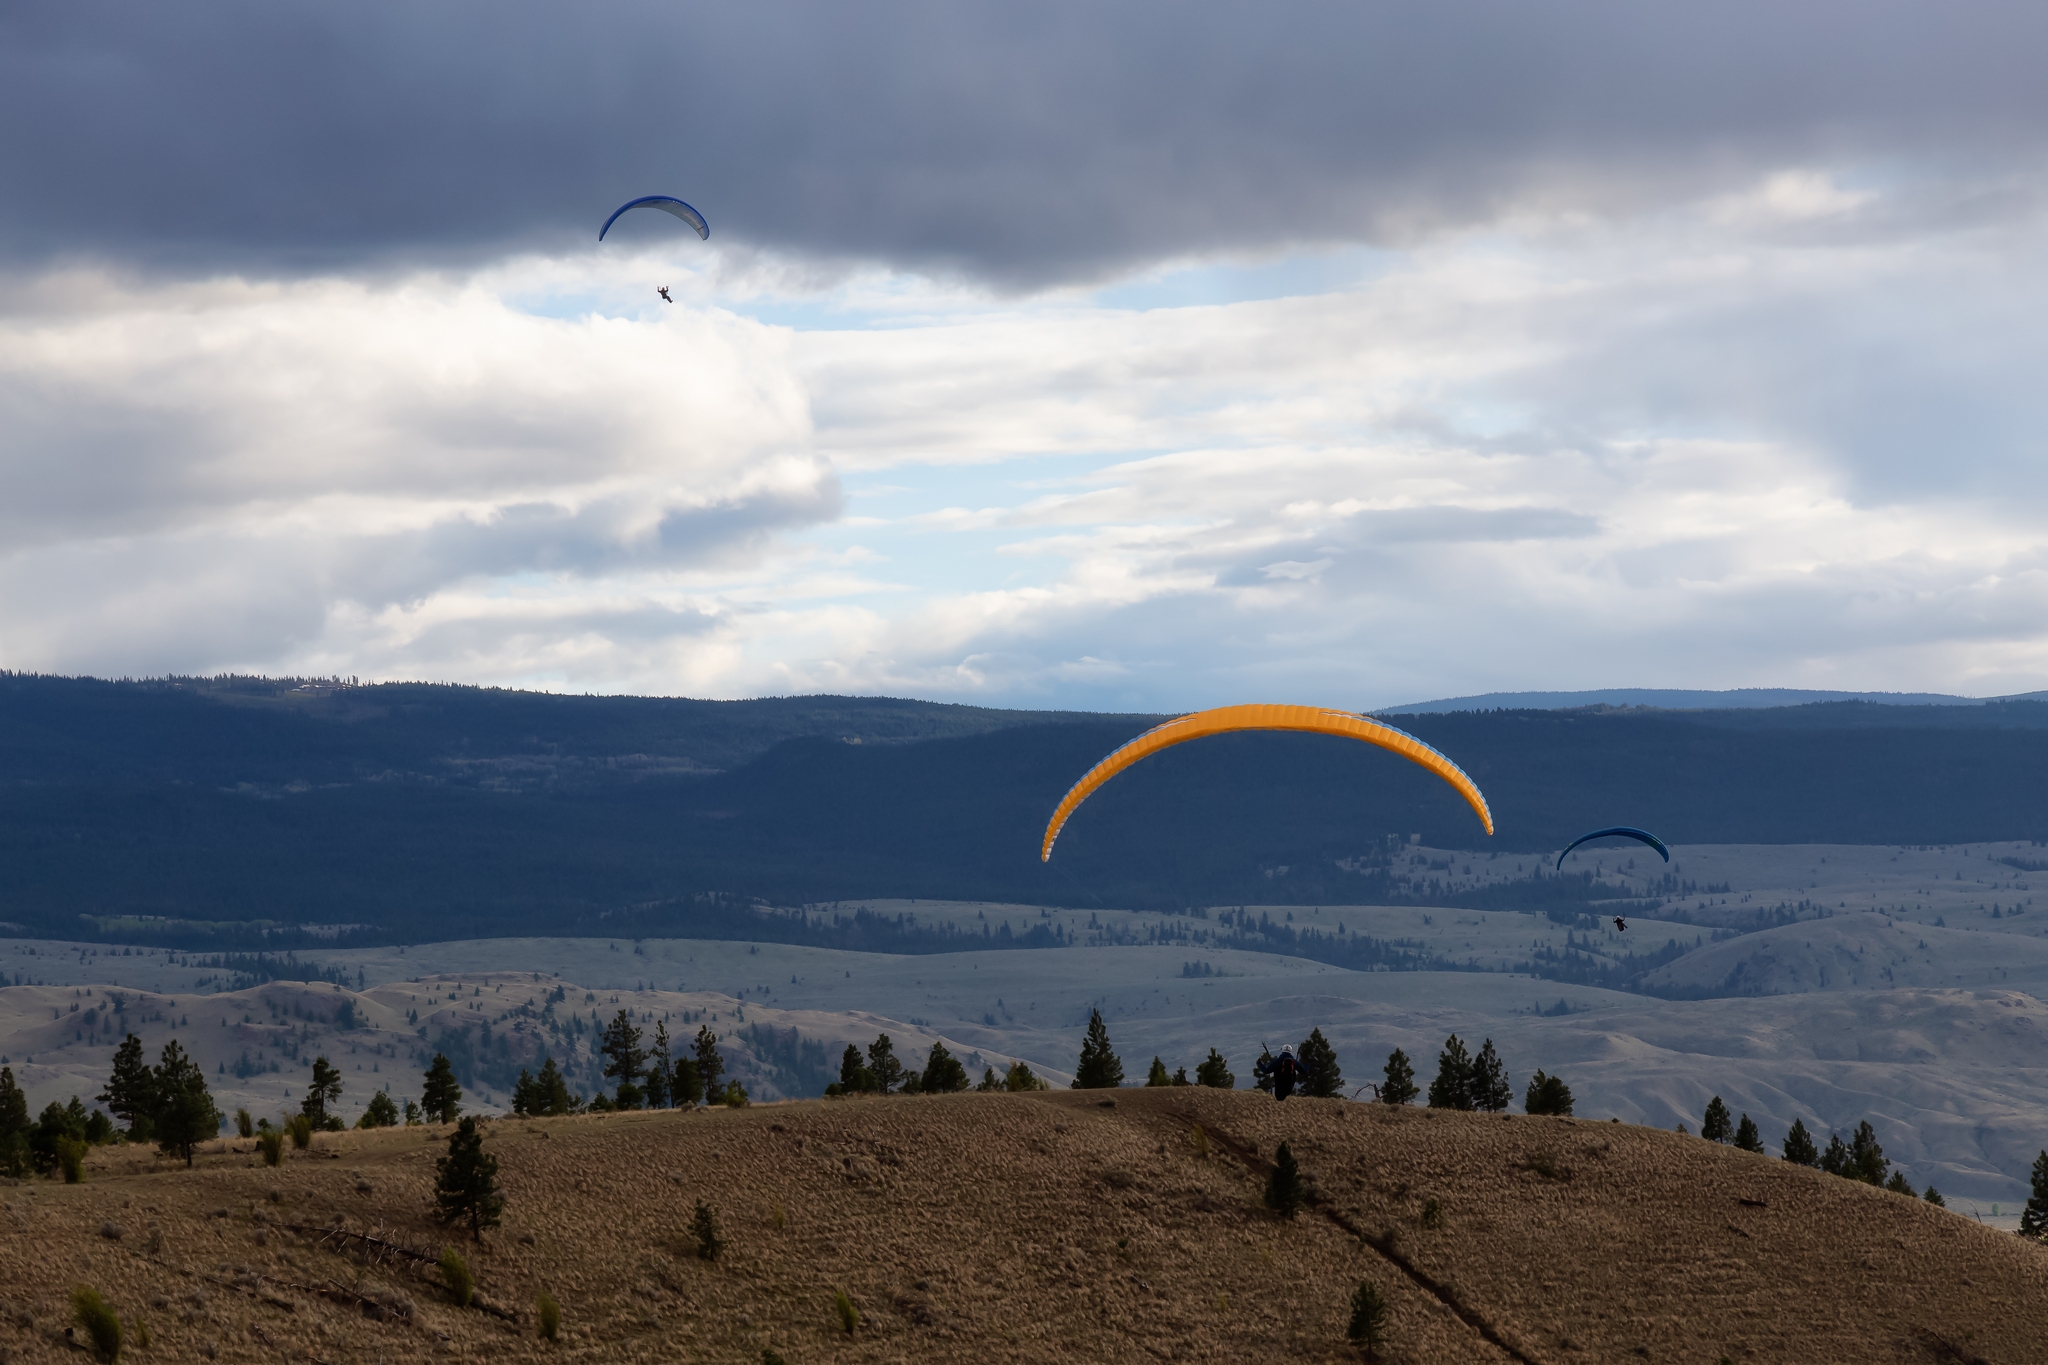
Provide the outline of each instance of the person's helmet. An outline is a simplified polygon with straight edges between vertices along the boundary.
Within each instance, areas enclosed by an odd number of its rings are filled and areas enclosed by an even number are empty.
[[[1293,1049],[1291,1045],[1283,1045],[1282,1056],[1292,1058],[1293,1054]]]

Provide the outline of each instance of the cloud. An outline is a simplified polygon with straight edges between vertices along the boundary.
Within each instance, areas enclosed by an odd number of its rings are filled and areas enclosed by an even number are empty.
[[[787,254],[1038,287],[1193,256],[1367,240],[1398,244],[1528,211],[1632,215],[1819,162],[1933,166],[1975,179],[2002,165],[2038,164],[2048,103],[2034,59],[2048,39],[2048,13],[2018,2],[1949,6],[1938,15],[1902,0],[1647,6],[1585,0],[1536,6],[1505,0],[1455,7],[1302,5],[1285,17],[1221,0],[1105,6],[1061,0],[1015,9],[906,0],[844,9],[770,0],[744,6],[361,3],[340,11],[203,0],[121,14],[54,2],[11,6],[0,28],[0,256],[35,266],[70,256],[268,274],[482,263],[519,250],[563,251],[589,240],[612,207],[639,192],[679,192],[709,214],[715,236]],[[1779,210],[1811,216],[1834,206],[1777,181]],[[678,224],[622,224],[626,242],[672,240]]]

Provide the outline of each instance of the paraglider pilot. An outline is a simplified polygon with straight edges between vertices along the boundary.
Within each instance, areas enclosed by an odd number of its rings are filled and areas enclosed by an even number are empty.
[[[673,301],[670,295],[668,286],[662,286],[658,288],[657,293],[663,301],[672,303]]]
[[[1271,1078],[1276,1101],[1285,1101],[1291,1094],[1299,1079],[1300,1069],[1293,1047],[1284,1044],[1279,1056],[1269,1061],[1262,1059],[1255,1067],[1261,1078]]]
[[[1626,931],[1627,927],[1625,918],[1620,916],[1615,916],[1614,921],[1617,931]]]

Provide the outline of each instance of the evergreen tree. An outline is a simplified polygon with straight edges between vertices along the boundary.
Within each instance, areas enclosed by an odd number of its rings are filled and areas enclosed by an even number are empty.
[[[1785,1161],[1809,1167],[1817,1167],[1819,1163],[1819,1154],[1810,1133],[1800,1119],[1795,1120],[1783,1143],[1782,1156]]]
[[[1740,1150],[1753,1153],[1764,1153],[1764,1148],[1757,1125],[1746,1113],[1743,1113],[1734,1138],[1734,1145]]]
[[[983,1079],[975,1087],[976,1093],[986,1093],[1000,1091],[1004,1088],[993,1067],[985,1067],[985,1073]]]
[[[1188,1077],[1185,1066],[1177,1067],[1171,1082],[1173,1086],[1181,1087],[1193,1085]]]
[[[1439,1070],[1428,1091],[1428,1107],[1469,1111],[1474,1108],[1472,1093],[1472,1061],[1466,1046],[1458,1036],[1454,1034],[1448,1038],[1439,1058]]]
[[[1700,1135],[1708,1141],[1726,1144],[1732,1138],[1733,1124],[1731,1114],[1720,1096],[1714,1095],[1710,1101],[1704,1113]]]
[[[1531,1115],[1571,1116],[1573,1110],[1573,1098],[1568,1086],[1558,1077],[1548,1075],[1539,1069],[1530,1080],[1525,1095],[1525,1112]]]
[[[655,1036],[648,1063],[646,1091],[646,1106],[651,1109],[665,1109],[673,1106],[672,1081],[673,1065],[671,1041],[666,1031],[665,1020],[657,1021]]]
[[[538,1107],[542,1102],[536,1091],[536,1080],[525,1067],[521,1069],[513,1087],[512,1100],[513,1114],[518,1117],[530,1117],[539,1112]]]
[[[876,1090],[885,1095],[891,1093],[902,1081],[905,1069],[893,1053],[893,1045],[887,1034],[881,1034],[867,1049],[869,1071],[873,1074]]]
[[[457,1082],[451,1065],[445,1054],[437,1053],[424,1076],[423,1092],[420,1107],[429,1121],[439,1123],[453,1122],[460,1115],[462,1088]]]
[[[1470,1091],[1473,1109],[1490,1113],[1506,1112],[1510,1104],[1512,1092],[1508,1076],[1490,1038],[1486,1038],[1483,1043],[1481,1051],[1472,1063]]]
[[[2031,1167],[2031,1195],[2022,1212],[2019,1230],[2020,1235],[2036,1239],[2048,1238],[2048,1150],[2043,1150]]]
[[[1842,1173],[1869,1184],[1882,1186],[1890,1163],[1884,1155],[1870,1123],[1866,1120],[1860,1122],[1850,1145],[1848,1168]]]
[[[641,1108],[643,1096],[639,1081],[645,1070],[648,1053],[641,1045],[641,1031],[632,1023],[629,1010],[621,1008],[601,1036],[599,1050],[607,1059],[602,1074],[618,1081],[613,1104],[624,1111]]]
[[[1296,1161],[1288,1144],[1284,1141],[1279,1144],[1264,1196],[1266,1205],[1285,1217],[1292,1219],[1305,1202],[1305,1192]]]
[[[1107,1031],[1098,1009],[1093,1009],[1071,1087],[1081,1089],[1115,1088],[1121,1085],[1123,1078],[1122,1064],[1113,1051]]]
[[[475,1117],[464,1117],[449,1139],[449,1154],[436,1162],[435,1199],[440,1220],[445,1223],[467,1222],[474,1241],[480,1242],[482,1229],[499,1225],[504,1200],[497,1184],[497,1159],[483,1152],[481,1133]]]
[[[1155,1055],[1150,1067],[1145,1084],[1147,1088],[1160,1087],[1171,1087],[1172,1079],[1159,1056]]]
[[[1004,1079],[1004,1087],[1006,1091],[1013,1093],[1048,1090],[1050,1086],[1046,1080],[1034,1074],[1026,1064],[1020,1060],[1014,1063],[1009,1069]]]
[[[921,1091],[930,1094],[963,1092],[968,1089],[969,1079],[963,1066],[940,1041],[934,1040],[921,1080]]]
[[[1262,1046],[1261,1052],[1254,1062],[1254,1084],[1256,1089],[1269,1095],[1274,1092],[1275,1084],[1272,1074],[1274,1060],[1268,1048]]]
[[[165,1153],[182,1156],[190,1168],[196,1145],[217,1135],[223,1120],[207,1088],[203,1069],[189,1059],[174,1038],[165,1045],[152,1079],[157,1102],[154,1127],[158,1144]]]
[[[388,1094],[378,1090],[373,1095],[357,1124],[358,1128],[366,1129],[397,1126],[399,1119],[397,1107]]]
[[[875,1089],[875,1079],[871,1070],[866,1064],[858,1046],[848,1044],[842,1056],[839,1085],[843,1094],[869,1093]]]
[[[1901,1170],[1894,1170],[1883,1187],[1889,1191],[1902,1194],[1909,1198],[1918,1198],[1917,1194]]]
[[[26,1096],[16,1083],[11,1067],[0,1067],[0,1173],[18,1179],[28,1175],[30,1164],[28,1137],[31,1126]]]
[[[153,1082],[153,1072],[145,1060],[142,1039],[130,1032],[117,1050],[107,1086],[97,1098],[115,1118],[125,1124],[130,1140],[145,1141],[152,1137],[152,1121],[156,1103]]]
[[[1852,1177],[1850,1152],[1847,1145],[1843,1143],[1838,1133],[1831,1133],[1830,1142],[1818,1161],[1819,1169],[1831,1175]]]
[[[700,1025],[693,1044],[699,1091],[707,1104],[716,1102],[715,1097],[721,1093],[720,1080],[726,1068],[717,1047],[717,1036],[705,1025]]]
[[[318,1128],[329,1127],[329,1106],[339,1099],[344,1087],[341,1073],[323,1056],[318,1056],[313,1063],[311,1083],[301,1111]]]
[[[1340,1096],[1343,1086],[1343,1077],[1333,1048],[1317,1026],[1299,1048],[1297,1058],[1301,1073],[1301,1093],[1313,1097],[1328,1098]]]
[[[1196,1084],[1211,1088],[1230,1089],[1234,1087],[1235,1078],[1228,1068],[1227,1060],[1212,1046],[1206,1060],[1197,1065]]]
[[[561,1116],[574,1112],[577,1102],[567,1089],[566,1081],[552,1057],[545,1057],[541,1071],[535,1079],[534,1094],[537,1104],[531,1111],[534,1115]]]
[[[83,1144],[87,1115],[81,1102],[75,1095],[68,1106],[53,1101],[47,1105],[30,1134],[29,1145],[31,1163],[38,1171],[49,1173],[59,1166],[64,1144]]]
[[[1403,1050],[1397,1048],[1389,1056],[1384,1068],[1385,1081],[1380,1092],[1381,1101],[1388,1104],[1405,1105],[1412,1103],[1420,1092],[1414,1080],[1413,1066]]]
[[[677,1056],[672,1065],[670,1081],[672,1102],[677,1108],[694,1107],[703,1098],[703,1089],[697,1064],[693,1056]]]
[[[1931,1183],[1923,1193],[1922,1197],[1926,1203],[1938,1207],[1945,1207],[1945,1199]]]

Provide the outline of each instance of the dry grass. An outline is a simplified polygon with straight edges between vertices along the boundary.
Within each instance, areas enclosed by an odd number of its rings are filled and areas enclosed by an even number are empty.
[[[1120,1092],[1108,1108],[1098,1092],[876,1099],[488,1124],[507,1197],[505,1226],[469,1251],[478,1306],[457,1309],[432,1266],[449,1236],[427,1218],[438,1129],[325,1134],[272,1170],[245,1141],[213,1145],[192,1171],[95,1152],[85,1185],[42,1182],[0,1190],[0,1348],[12,1361],[78,1360],[62,1341],[72,1285],[93,1284],[126,1323],[149,1322],[152,1361],[497,1359],[761,1361],[946,1361],[1357,1360],[1346,1338],[1356,1286],[1369,1279],[1387,1301],[1380,1358],[1404,1361],[2048,1361],[2048,1252],[1904,1198],[1664,1132],[1601,1123],[1446,1114],[1185,1088]],[[1313,1202],[1291,1223],[1262,1209],[1263,1162],[1284,1139],[1298,1159]],[[698,1258],[690,1224],[699,1200],[718,1208],[727,1248],[717,1262]],[[365,1263],[382,1247],[320,1235],[337,1225],[424,1255]],[[541,1341],[534,1307],[543,1292],[561,1302],[560,1341]],[[833,1306],[841,1287],[860,1316],[849,1338]],[[1199,1120],[1213,1155],[1197,1160],[1189,1138]]]

